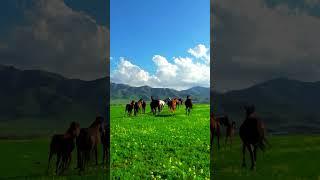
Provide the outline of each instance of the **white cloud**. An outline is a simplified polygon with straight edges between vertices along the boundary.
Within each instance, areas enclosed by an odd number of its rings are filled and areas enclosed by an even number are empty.
[[[195,54],[189,53],[195,57],[174,57],[170,62],[167,58],[160,55],[153,55],[152,61],[156,69],[154,75],[136,65],[131,63],[128,59],[120,58],[120,61],[115,70],[112,71],[111,76],[111,81],[118,83],[128,84],[132,86],[138,86],[147,85],[153,87],[161,87],[172,88],[180,90],[190,88],[196,86],[201,86],[210,87],[210,64],[207,63],[207,61],[202,61],[207,54],[208,56],[208,48],[203,45],[198,45],[192,49]],[[205,50],[206,54],[201,54]],[[199,47],[201,48],[199,51]]]
[[[197,45],[196,47],[192,48],[189,49],[188,52],[189,53],[195,57],[198,58],[202,59],[207,63],[209,64],[210,62],[210,49],[205,47],[205,45],[201,44]]]

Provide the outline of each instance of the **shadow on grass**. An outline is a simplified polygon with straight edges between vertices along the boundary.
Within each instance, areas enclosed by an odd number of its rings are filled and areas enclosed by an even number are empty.
[[[174,114],[158,114],[160,115],[156,115],[156,117],[171,117],[176,115]]]

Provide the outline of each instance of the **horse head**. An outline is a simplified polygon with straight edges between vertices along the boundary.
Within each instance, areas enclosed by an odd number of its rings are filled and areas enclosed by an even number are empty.
[[[72,134],[72,137],[78,137],[80,133],[80,124],[77,122],[73,121],[70,125],[68,131],[67,129],[67,134],[68,132],[71,136]]]
[[[249,105],[251,106],[244,106],[244,108],[246,112],[246,116],[248,117],[255,112],[255,106],[253,105]]]

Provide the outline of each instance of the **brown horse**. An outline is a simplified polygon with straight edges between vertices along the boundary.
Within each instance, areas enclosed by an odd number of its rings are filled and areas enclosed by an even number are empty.
[[[169,109],[171,112],[175,112],[177,107],[178,99],[176,98],[172,99],[174,100],[169,101],[168,106],[169,104]]]
[[[263,152],[265,149],[267,143],[268,145],[268,143],[265,137],[265,127],[263,122],[256,116],[255,112],[255,108],[252,104],[252,106],[246,106],[245,109],[246,113],[246,117],[239,130],[239,134],[243,144],[243,150],[242,148],[243,156],[243,161],[242,166],[244,167],[246,166],[245,157],[245,152],[246,148],[249,151],[251,159],[251,170],[255,169],[256,163],[256,153],[258,148],[260,148]]]
[[[145,113],[146,105],[146,103],[143,99],[142,101],[142,112]]]
[[[110,147],[110,139],[109,135],[110,131],[109,127],[106,123],[102,129],[101,127],[101,140],[103,151],[103,155],[102,160],[103,164],[104,164],[108,163],[109,159]]]
[[[134,107],[134,113],[135,117],[140,111],[141,113],[142,105],[142,101],[144,100],[140,99],[139,101],[135,102]]]
[[[220,128],[220,122],[219,118],[215,118],[213,112],[211,112],[210,119],[210,133],[211,131],[210,136],[211,134],[210,139],[210,143],[211,147],[213,146],[214,142],[214,135],[218,136],[217,137],[218,149],[220,148],[220,137],[221,133]]]
[[[236,126],[235,125],[235,121],[232,121],[232,123],[228,123],[226,129],[226,134],[225,145],[226,148],[227,144],[229,138],[230,143],[230,147],[232,147],[233,140]]]
[[[76,142],[77,144],[77,150],[78,158],[77,167],[80,168],[80,171],[84,170],[86,165],[89,161],[91,153],[94,153],[95,157],[95,162],[97,166],[98,164],[98,158],[97,147],[100,142],[100,127],[104,120],[104,118],[100,116],[98,116],[94,122],[88,127],[90,128],[81,128],[80,133],[78,137]]]
[[[133,115],[132,114],[132,112],[134,108],[135,103],[133,99],[130,104],[126,104],[125,113],[126,114],[129,116]]]
[[[186,113],[189,117],[193,104],[191,99],[188,95],[187,98],[185,102],[186,109]]]
[[[77,136],[79,135],[80,131],[80,127],[79,123],[75,122],[72,122],[69,127],[65,134],[56,134],[52,136],[50,144],[49,158],[48,163],[47,172],[49,171],[51,160],[54,154],[55,155],[57,156],[56,165],[56,173],[57,175],[61,174],[69,167],[71,160],[72,151],[74,150],[75,145],[74,141]]]

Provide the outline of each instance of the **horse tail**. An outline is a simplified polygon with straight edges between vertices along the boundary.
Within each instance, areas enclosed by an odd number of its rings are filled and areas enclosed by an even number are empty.
[[[259,143],[257,145],[264,153],[266,149],[266,148],[271,146],[267,139],[264,137],[263,137]]]

